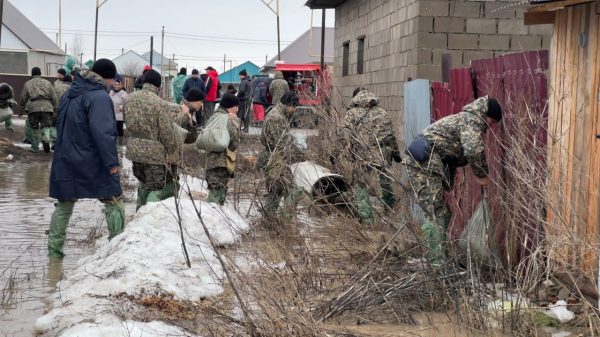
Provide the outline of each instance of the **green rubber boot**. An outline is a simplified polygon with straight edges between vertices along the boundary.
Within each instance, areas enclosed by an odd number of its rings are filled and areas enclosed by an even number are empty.
[[[31,127],[31,125],[28,119],[27,119],[25,123],[25,136],[27,140],[31,143],[33,143],[33,130]]]
[[[50,224],[48,242],[48,257],[53,258],[62,259],[64,256],[63,249],[66,236],[66,229],[73,211],[75,202],[71,201],[58,201],[56,204],[55,209],[52,215]]]
[[[5,126],[6,130],[13,131],[14,131],[13,126],[11,125],[13,125],[12,121],[12,117],[11,117],[5,121]]]
[[[31,129],[31,138],[29,138],[31,142],[31,151],[35,153],[39,152],[39,147],[41,135],[41,131],[38,129]]]
[[[439,219],[434,223],[427,221],[421,226],[425,241],[426,244],[429,251],[428,258],[432,264],[443,264],[446,260],[446,230],[450,220],[450,215]]]
[[[356,207],[360,223],[367,224],[372,224],[374,220],[373,215],[373,209],[367,189],[361,186],[356,188]]]
[[[149,193],[146,198],[146,203],[151,202],[156,202],[164,200],[174,196],[176,192],[176,188],[178,184],[176,186],[175,182],[171,181],[172,182],[167,183],[163,189],[162,190],[154,191],[149,192]]]
[[[150,193],[150,191],[146,189],[145,185],[144,184],[140,182],[137,190],[136,211],[136,212],[143,206],[147,203],[147,200]]]
[[[104,209],[104,213],[106,218],[109,235],[108,239],[110,240],[117,235],[123,232],[125,225],[125,211],[123,203],[121,199],[114,198],[113,200],[103,201],[105,205]]]
[[[210,203],[216,203],[220,205],[224,205],[225,201],[226,201],[227,189],[216,189],[214,190],[209,190],[209,193],[206,201]]]

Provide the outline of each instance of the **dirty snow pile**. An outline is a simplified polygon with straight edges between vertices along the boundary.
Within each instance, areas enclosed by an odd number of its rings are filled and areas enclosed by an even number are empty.
[[[192,267],[187,268],[183,254],[174,197],[161,202],[150,203],[140,209],[133,219],[128,223],[124,232],[111,240],[101,244],[93,255],[80,259],[75,269],[67,274],[57,286],[56,292],[49,298],[50,308],[46,315],[38,319],[35,325],[36,332],[48,335],[65,337],[86,336],[190,336],[180,329],[162,322],[148,322],[123,321],[119,318],[124,310],[110,295],[124,294],[137,296],[156,292],[172,294],[175,299],[195,301],[221,293],[223,289],[221,284],[224,274],[198,218],[192,200],[183,196],[180,202],[180,210],[186,243]],[[214,239],[221,245],[234,244],[241,234],[249,229],[247,222],[231,208],[195,201],[205,223]],[[202,183],[198,181],[195,187],[202,187]]]

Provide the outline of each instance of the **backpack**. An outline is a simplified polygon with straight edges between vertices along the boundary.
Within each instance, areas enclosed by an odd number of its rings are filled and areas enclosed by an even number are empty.
[[[196,148],[210,152],[221,152],[228,148],[230,140],[230,137],[227,125],[229,118],[227,114],[218,113],[218,114],[213,115],[204,129],[200,133],[196,141]]]

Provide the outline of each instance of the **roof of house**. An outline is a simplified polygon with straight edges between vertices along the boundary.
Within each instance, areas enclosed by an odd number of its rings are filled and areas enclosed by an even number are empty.
[[[152,60],[153,64],[152,66],[160,69],[162,66],[162,58],[163,56],[158,52],[154,50],[153,51],[153,58]],[[165,66],[169,66],[169,62],[171,64],[172,68],[176,69],[177,68],[177,64],[173,62],[170,58],[165,57],[164,64]],[[145,53],[140,56],[145,59],[149,64],[150,60],[150,53],[149,51]]]
[[[258,74],[260,70],[260,67],[250,61],[247,61],[223,73],[218,76],[220,83],[239,83],[240,81],[239,76],[239,72],[245,69],[248,75],[249,76],[253,76]]]
[[[2,24],[7,28],[25,44],[30,49],[41,50],[41,51],[45,50],[55,52],[62,52],[60,47],[59,47],[45,34],[13,5],[7,0],[0,0],[0,1],[4,1]]]
[[[346,2],[348,0],[308,0],[305,5],[311,8],[312,9],[324,9],[335,8]]]
[[[320,63],[321,33],[321,27],[313,27],[309,29],[284,49],[281,52],[281,60],[287,63],[299,64]],[[326,64],[332,64],[334,57],[334,28],[330,27],[325,27],[325,50],[324,52]],[[277,61],[277,56],[270,60],[265,64],[265,68],[271,68],[275,66],[275,61]]]

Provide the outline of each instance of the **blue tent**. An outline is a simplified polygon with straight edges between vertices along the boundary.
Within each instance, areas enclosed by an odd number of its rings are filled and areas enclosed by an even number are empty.
[[[223,73],[218,76],[220,82],[225,84],[236,83],[240,82],[239,76],[239,72],[245,69],[248,75],[249,76],[253,76],[258,74],[260,69],[257,65],[249,61],[247,61]]]

